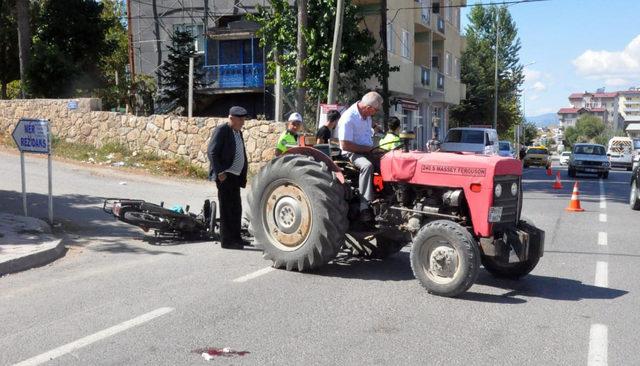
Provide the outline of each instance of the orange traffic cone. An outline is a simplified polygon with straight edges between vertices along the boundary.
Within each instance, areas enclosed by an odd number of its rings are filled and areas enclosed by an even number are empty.
[[[579,197],[578,182],[576,181],[574,185],[573,191],[570,203],[568,207],[567,206],[566,211],[579,212],[581,212],[585,210],[581,208]]]
[[[557,172],[556,179],[554,184],[552,188],[558,190],[563,188],[560,178],[560,172]]]
[[[547,168],[546,171],[546,175],[548,176],[552,176],[553,174],[553,173],[551,169],[552,168]]]

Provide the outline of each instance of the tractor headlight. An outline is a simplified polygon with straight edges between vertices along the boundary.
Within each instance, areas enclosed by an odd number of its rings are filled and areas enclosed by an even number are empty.
[[[494,191],[495,195],[497,198],[501,197],[502,193],[502,186],[501,184],[497,184]]]
[[[511,188],[511,193],[514,197],[515,196],[518,194],[518,187],[517,183],[513,182],[515,183],[512,183]]]

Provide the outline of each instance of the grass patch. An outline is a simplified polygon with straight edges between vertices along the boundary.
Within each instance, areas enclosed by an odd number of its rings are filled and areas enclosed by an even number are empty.
[[[98,165],[120,167],[128,167],[141,169],[154,174],[203,179],[208,178],[208,171],[181,158],[175,159],[162,158],[154,153],[146,152],[133,151],[127,146],[119,142],[109,141],[104,142],[101,147],[97,148],[92,145],[79,142],[69,142],[56,136],[52,136],[52,142],[53,154],[63,158],[85,162]],[[0,132],[0,144],[7,146],[15,146],[13,140],[9,134],[5,132]]]

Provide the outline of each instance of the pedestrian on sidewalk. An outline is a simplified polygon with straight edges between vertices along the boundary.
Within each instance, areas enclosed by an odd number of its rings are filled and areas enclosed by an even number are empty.
[[[208,156],[210,163],[209,179],[215,181],[218,189],[218,204],[220,209],[221,229],[221,247],[228,249],[243,249],[245,243],[241,236],[241,228],[242,206],[240,189],[246,187],[248,165],[243,136],[241,131],[247,116],[247,110],[237,105],[229,109],[229,121],[215,128],[208,147]]]

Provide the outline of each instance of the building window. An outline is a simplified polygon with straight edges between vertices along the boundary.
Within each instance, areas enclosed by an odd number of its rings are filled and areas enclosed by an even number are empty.
[[[452,11],[451,2],[450,0],[446,0],[444,1],[445,11],[445,16],[447,21],[451,23],[452,21]]]
[[[177,24],[173,26],[174,31],[182,31],[189,32],[194,38],[194,45],[196,52],[200,53],[204,53],[205,45],[204,28],[202,24]]]
[[[430,1],[432,0],[420,0],[419,2],[421,9],[421,18],[424,23],[429,23],[430,21]]]
[[[447,76],[451,76],[452,72],[452,58],[450,53],[448,52],[446,52],[445,57],[445,73]]]
[[[402,29],[402,56],[406,58],[410,58],[411,56],[411,41],[409,32],[404,29]]]
[[[387,25],[387,48],[388,52],[394,53],[395,49],[395,36],[392,22]]]
[[[460,80],[461,78],[461,65],[460,61],[456,56],[455,61],[455,66],[454,70],[456,79]]]

